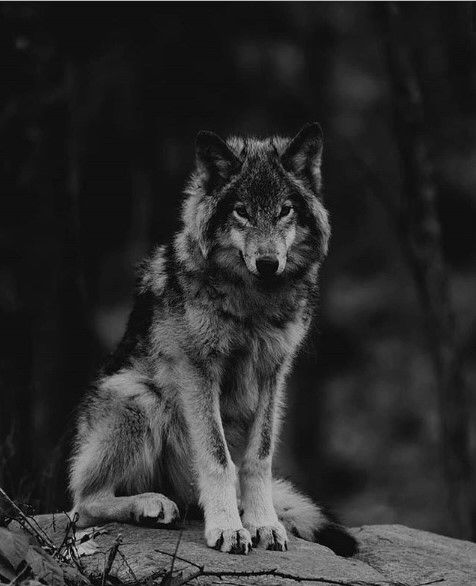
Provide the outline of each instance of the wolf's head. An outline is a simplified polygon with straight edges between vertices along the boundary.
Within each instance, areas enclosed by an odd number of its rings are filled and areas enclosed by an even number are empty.
[[[305,274],[325,257],[330,231],[327,214],[320,197],[321,183],[322,134],[319,124],[308,124],[292,140],[275,137],[263,140],[231,138],[225,142],[214,133],[202,132],[197,136],[196,155],[196,168],[187,191],[188,196],[184,205],[184,228],[178,242],[179,248],[192,264],[194,248],[211,268],[222,270],[231,277],[239,277],[257,282],[276,283]]]

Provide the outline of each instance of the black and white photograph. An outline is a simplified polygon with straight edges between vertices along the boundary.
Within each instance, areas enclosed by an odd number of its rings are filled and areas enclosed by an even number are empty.
[[[185,585],[474,586],[476,579],[476,6],[474,2],[239,2],[0,1],[0,586],[180,586]]]

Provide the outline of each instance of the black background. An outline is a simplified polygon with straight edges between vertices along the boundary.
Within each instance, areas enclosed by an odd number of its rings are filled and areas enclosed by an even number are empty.
[[[319,120],[325,132],[325,187],[334,232],[323,272],[319,329],[303,350],[290,382],[289,407],[281,441],[282,467],[310,493],[332,504],[349,524],[398,523],[450,533],[439,456],[439,428],[434,374],[422,325],[422,309],[391,216],[404,188],[393,120],[393,91],[386,59],[378,7],[370,3],[136,3],[3,3],[0,7],[0,393],[0,484],[16,499],[42,512],[67,508],[64,464],[76,403],[101,361],[120,339],[131,305],[135,266],[154,243],[167,241],[177,227],[181,193],[194,159],[193,144],[197,131],[208,128],[221,134],[292,135],[307,121]],[[475,383],[474,329],[476,282],[476,68],[475,39],[471,29],[470,3],[402,3],[405,36],[422,89],[427,139],[438,188],[438,209],[457,327],[470,336],[463,372],[471,392]]]

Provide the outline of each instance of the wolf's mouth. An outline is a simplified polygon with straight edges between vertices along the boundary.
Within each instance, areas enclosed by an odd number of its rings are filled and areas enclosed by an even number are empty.
[[[278,262],[272,264],[274,266],[266,267],[262,267],[260,271],[257,266],[256,270],[252,270],[249,266],[242,251],[240,249],[240,257],[246,268],[248,272],[256,281],[260,283],[272,285],[278,283],[283,280],[283,271],[278,272],[276,264]]]

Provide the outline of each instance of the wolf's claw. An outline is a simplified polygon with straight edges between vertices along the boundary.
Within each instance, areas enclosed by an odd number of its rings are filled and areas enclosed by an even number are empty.
[[[136,522],[143,523],[148,523],[153,522],[165,524],[169,524],[173,521],[179,518],[179,511],[177,506],[174,502],[163,495],[158,493],[143,493],[135,496],[131,512],[131,516]]]
[[[286,531],[282,524],[278,522],[274,525],[258,527],[251,526],[247,526],[252,537],[252,542],[254,547],[261,547],[266,549],[276,551],[287,551],[288,548],[287,543],[287,536]]]
[[[246,529],[227,529],[213,528],[206,531],[206,539],[208,546],[223,552],[235,554],[247,555],[252,549],[251,537],[249,533]]]

